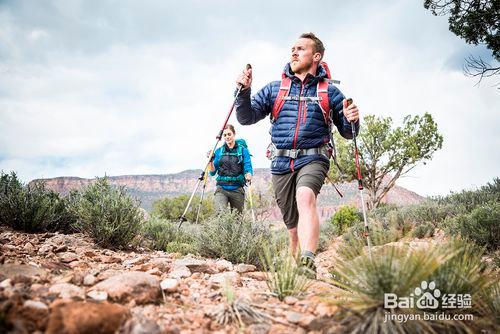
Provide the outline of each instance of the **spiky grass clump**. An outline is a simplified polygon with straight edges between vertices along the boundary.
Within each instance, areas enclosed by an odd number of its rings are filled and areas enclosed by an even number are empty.
[[[256,323],[269,322],[270,316],[256,309],[254,305],[245,298],[237,298],[235,292],[230,283],[226,281],[223,286],[222,290],[222,294],[225,300],[213,308],[206,314],[216,322],[221,325],[231,325],[235,324],[241,327],[251,323]]]
[[[413,231],[412,232],[412,236],[420,239],[428,237],[434,237],[435,227],[432,223],[426,222],[428,223],[423,223],[416,225]]]
[[[306,292],[312,281],[302,274],[299,265],[299,259],[291,255],[289,251],[285,249],[280,249],[275,246],[267,246],[263,248],[262,260],[266,274],[266,283],[272,294],[280,300],[284,300],[288,296],[297,296]]]
[[[481,252],[462,242],[457,241],[441,246],[432,245],[425,249],[412,249],[407,246],[387,246],[372,250],[372,260],[366,253],[351,260],[341,260],[336,263],[333,283],[342,288],[334,293],[329,302],[337,305],[343,309],[343,323],[350,333],[400,333],[473,332],[477,330],[491,328],[495,325],[494,312],[494,305],[487,293],[493,284],[498,284],[498,280],[486,271],[481,263]],[[465,309],[445,309],[441,304],[438,310],[444,314],[474,314],[474,322],[446,320],[424,320],[423,311],[414,306],[409,308],[384,308],[384,294],[393,293],[400,297],[407,297],[413,294],[423,281],[434,282],[442,293],[452,294],[471,294],[472,307]],[[389,314],[398,315],[420,315],[412,321],[402,322],[385,317]]]

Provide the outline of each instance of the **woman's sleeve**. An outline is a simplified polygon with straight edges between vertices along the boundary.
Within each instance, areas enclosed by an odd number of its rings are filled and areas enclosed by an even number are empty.
[[[249,173],[252,175],[253,175],[253,170],[251,161],[251,157],[248,149],[244,147],[243,152],[243,160],[244,164],[243,168],[244,170],[244,174]]]
[[[214,166],[214,170],[209,172],[210,176],[214,176],[217,173],[220,166],[220,152],[221,152],[220,148],[216,150],[214,154],[214,160],[213,162]]]

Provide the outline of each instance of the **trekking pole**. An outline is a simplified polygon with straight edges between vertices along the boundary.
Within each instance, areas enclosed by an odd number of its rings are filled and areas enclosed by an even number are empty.
[[[351,122],[352,133],[354,145],[355,157],[355,162],[357,171],[358,187],[360,194],[362,206],[362,210],[364,222],[364,234],[367,240],[368,249],[370,258],[372,261],[371,246],[371,242],[369,232],[369,228],[367,218],[365,205],[363,193],[363,184],[361,175],[361,171],[359,161],[359,153],[356,138],[355,122]],[[347,101],[347,108],[353,101],[350,97]]]
[[[206,186],[208,178],[208,165],[204,172],[204,177],[202,190],[202,194],[199,203],[196,218],[195,223],[198,223],[198,221],[202,205],[203,205],[203,201],[206,188]]]
[[[249,199],[251,211],[253,223],[255,224],[256,223],[256,219],[253,204],[252,187],[251,181],[248,181],[248,187]]]
[[[226,126],[234,108],[237,99],[243,87],[240,83],[238,86],[235,96],[234,100],[228,113],[221,129],[216,137],[216,142],[212,150],[204,169],[201,174],[189,199],[185,209],[179,220],[179,228],[181,227],[183,222],[187,220],[185,216],[190,206],[192,201],[195,194],[198,189],[201,182],[204,178],[205,171],[209,166],[218,144],[222,137],[223,132]],[[250,64],[246,64],[246,69],[248,70],[252,68]]]

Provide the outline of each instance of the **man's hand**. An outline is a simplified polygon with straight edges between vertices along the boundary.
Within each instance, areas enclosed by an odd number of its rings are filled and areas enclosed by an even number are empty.
[[[236,81],[237,85],[241,85],[242,86],[242,90],[246,90],[247,89],[251,86],[252,80],[252,68],[248,66],[247,67],[238,77]]]
[[[245,176],[246,181],[250,182],[252,179],[252,174],[250,173],[246,173]]]
[[[352,100],[353,99],[349,99],[350,101],[351,103],[349,104],[347,99],[343,99],[343,113],[346,118],[349,122],[355,122],[359,120],[359,111],[356,105],[352,103]]]

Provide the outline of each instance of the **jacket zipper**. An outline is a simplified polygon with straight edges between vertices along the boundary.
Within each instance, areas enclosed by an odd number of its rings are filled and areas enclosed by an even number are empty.
[[[305,78],[303,83],[302,81],[301,84],[301,88],[299,98],[298,112],[296,124],[296,127],[293,140],[293,149],[296,149],[297,140],[299,127],[300,127],[302,111],[302,101],[301,97],[303,93],[303,91],[307,78]],[[295,159],[291,159],[290,164],[291,171],[294,172],[294,163]]]

